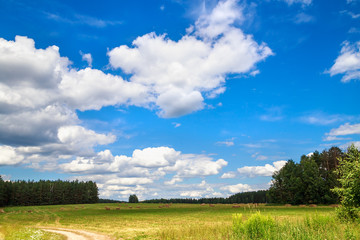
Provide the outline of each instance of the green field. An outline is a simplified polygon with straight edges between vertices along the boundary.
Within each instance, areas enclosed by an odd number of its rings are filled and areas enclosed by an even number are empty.
[[[59,235],[47,233],[37,229],[44,227],[57,227],[71,229],[80,229],[103,234],[115,239],[252,239],[262,237],[266,239],[360,239],[360,225],[356,223],[341,223],[336,219],[334,207],[326,206],[307,207],[291,206],[240,205],[236,208],[229,204],[204,205],[192,204],[171,204],[167,206],[163,204],[132,204],[122,203],[118,204],[61,205],[49,206],[5,207],[0,215],[0,239],[64,239]],[[261,235],[261,231],[265,232],[265,235]]]

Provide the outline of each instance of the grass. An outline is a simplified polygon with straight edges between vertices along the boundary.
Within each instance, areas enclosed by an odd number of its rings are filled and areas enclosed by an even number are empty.
[[[106,234],[116,239],[237,239],[350,239],[360,239],[360,225],[356,223],[340,223],[335,217],[334,207],[320,206],[314,208],[293,206],[289,207],[280,206],[250,205],[242,205],[238,208],[234,208],[229,204],[218,204],[213,207],[190,204],[173,204],[168,207],[159,208],[163,204],[117,204],[62,205],[48,206],[10,207],[4,208],[5,213],[0,213],[0,239],[31,239],[33,235],[39,237],[33,239],[62,239],[57,235],[43,232],[36,229],[41,226],[80,229]],[[106,210],[107,206],[111,210]]]

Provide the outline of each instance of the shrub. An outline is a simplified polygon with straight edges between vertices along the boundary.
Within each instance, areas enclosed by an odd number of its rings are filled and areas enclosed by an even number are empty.
[[[272,217],[268,216],[264,216],[259,213],[261,212],[258,212],[250,216],[250,218],[246,221],[242,221],[242,215],[240,214],[235,214],[233,217],[233,229],[236,236],[240,238],[240,237],[244,237],[246,239],[271,239],[272,235],[272,233],[275,229],[276,225],[275,221]]]
[[[336,187],[332,190],[338,194],[341,200],[341,206],[336,210],[337,214],[340,219],[348,221],[348,220],[353,221],[359,218],[360,202],[360,151],[352,144],[348,149],[346,154],[344,158],[340,159],[340,164],[336,172],[339,176],[339,181],[342,187]]]

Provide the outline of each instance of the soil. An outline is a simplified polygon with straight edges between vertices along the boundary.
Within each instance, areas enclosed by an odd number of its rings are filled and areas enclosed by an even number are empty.
[[[111,240],[111,238],[107,237],[107,236],[82,230],[69,229],[61,228],[41,228],[42,230],[58,234],[64,235],[69,240]]]

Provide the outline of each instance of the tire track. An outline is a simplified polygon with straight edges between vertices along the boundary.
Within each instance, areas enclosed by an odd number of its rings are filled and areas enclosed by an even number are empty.
[[[61,228],[41,228],[42,230],[54,233],[59,234],[66,236],[68,240],[110,240],[112,239],[106,236],[82,230],[78,230]]]

